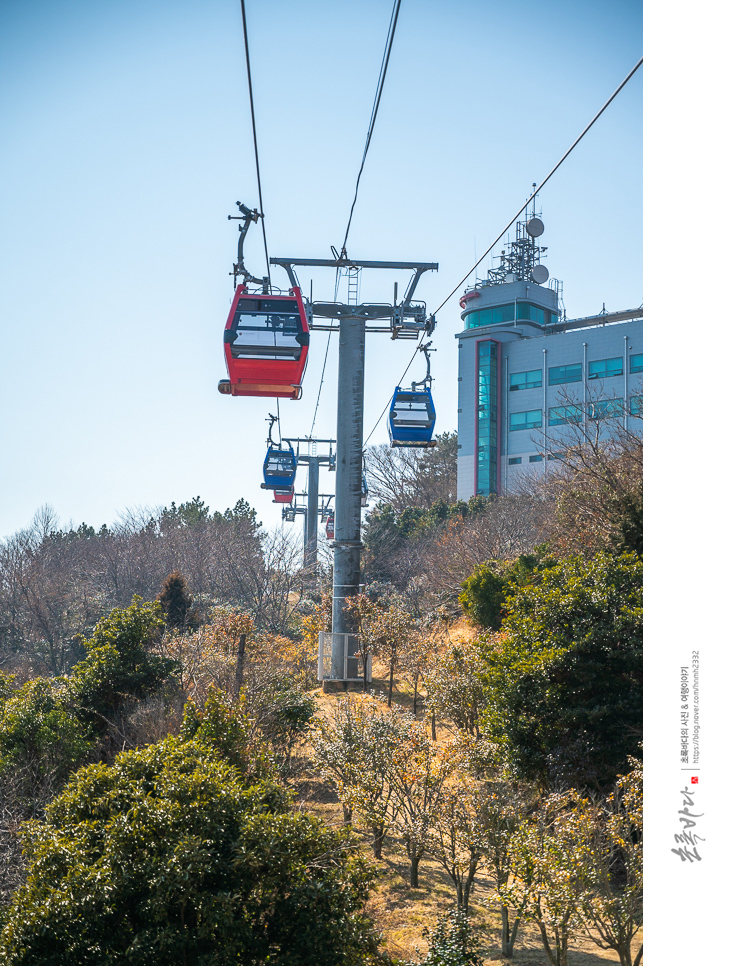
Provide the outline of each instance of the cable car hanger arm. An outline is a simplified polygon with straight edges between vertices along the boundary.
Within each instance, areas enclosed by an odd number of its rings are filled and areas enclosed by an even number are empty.
[[[239,225],[238,254],[237,262],[233,264],[233,268],[234,286],[237,286],[237,279],[240,275],[246,283],[251,282],[262,285],[264,289],[264,294],[268,293],[270,280],[267,276],[261,279],[255,277],[248,272],[244,265],[243,256],[243,247],[245,238],[251,223],[264,218],[263,214],[254,209],[250,209],[244,204],[240,202],[235,202],[241,214],[240,216],[228,216],[228,220],[239,220],[244,223]]]

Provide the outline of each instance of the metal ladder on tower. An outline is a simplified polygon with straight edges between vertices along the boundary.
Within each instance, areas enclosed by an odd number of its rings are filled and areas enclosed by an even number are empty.
[[[361,268],[356,266],[352,266],[347,269],[348,287],[348,305],[354,305],[358,304],[359,292],[359,285]]]

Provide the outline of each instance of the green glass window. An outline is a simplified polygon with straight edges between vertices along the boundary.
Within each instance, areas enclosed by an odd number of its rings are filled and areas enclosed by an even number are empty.
[[[541,325],[547,325],[556,323],[558,319],[557,314],[551,312],[547,309],[527,302],[517,302],[517,320],[529,320],[537,323]]]
[[[520,457],[513,457],[508,460],[509,465],[518,465],[522,463],[522,458]]]
[[[643,395],[638,395],[630,397],[630,415],[642,417],[643,413]]]
[[[498,370],[498,344],[489,339],[478,343],[478,387],[477,410],[477,495],[488,495],[497,491],[497,444],[498,422],[497,412],[498,400],[497,392]]]
[[[510,431],[517,431],[538,428],[542,427],[542,415],[541,410],[533,410],[531,411],[519,412],[510,414]]]
[[[536,455],[531,455],[529,458],[529,462],[532,463],[542,462],[543,461],[543,457],[540,453]]]
[[[589,362],[589,379],[605,378],[615,376],[623,375],[623,361],[620,356],[615,358]]]
[[[482,309],[469,313],[466,320],[468,328],[480,327],[509,322],[520,321],[532,321],[540,325],[555,324],[558,320],[557,314],[534,304],[526,302],[511,303]]]
[[[538,388],[542,386],[542,373],[540,369],[523,372],[510,374],[510,391],[534,388]]]
[[[548,385],[558,385],[581,381],[582,377],[582,364],[578,363],[571,365],[552,367],[548,371]]]
[[[467,318],[469,328],[486,326],[501,323],[514,321],[515,317],[515,306],[513,302],[508,304],[484,309],[469,314]]]
[[[638,353],[630,356],[630,373],[638,373],[643,372],[643,353]]]
[[[549,426],[580,423],[582,418],[582,411],[580,406],[574,405],[554,407],[549,409]]]
[[[594,420],[598,420],[608,418],[614,418],[622,416],[624,412],[624,403],[622,398],[599,400],[589,405],[589,417]]]
[[[545,310],[529,303],[525,302],[517,302],[517,320],[530,320],[543,325],[545,321]]]

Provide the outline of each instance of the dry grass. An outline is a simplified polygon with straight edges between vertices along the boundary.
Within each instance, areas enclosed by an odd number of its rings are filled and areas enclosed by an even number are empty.
[[[372,858],[369,835],[355,823],[355,828],[380,875],[366,907],[367,912],[383,935],[384,949],[393,958],[408,960],[420,960],[428,949],[423,929],[433,927],[438,917],[450,911],[454,905],[454,889],[445,872],[429,855],[424,857],[419,866],[419,889],[412,889],[409,884],[409,863],[404,848],[393,838],[386,839],[381,861]],[[516,966],[543,966],[549,962],[537,928],[525,923],[520,927],[512,960],[503,960],[500,950],[501,921],[499,907],[493,903],[493,883],[486,875],[477,875],[470,905],[470,919],[479,932],[481,953],[485,966],[512,963]],[[335,790],[316,776],[308,773],[293,782],[299,807],[317,815],[332,827],[342,827],[343,815]],[[590,941],[574,940],[569,953],[571,966],[594,966],[619,962],[618,956],[611,951],[602,950]],[[387,695],[387,667],[375,664],[372,692]],[[409,711],[412,706],[412,695],[397,680],[392,702]],[[320,713],[328,717],[337,700],[337,695],[315,693]],[[452,641],[465,639],[472,633],[468,624],[450,630]],[[448,734],[448,729],[438,722],[437,734],[440,739]],[[641,942],[641,932],[637,938],[635,953]]]

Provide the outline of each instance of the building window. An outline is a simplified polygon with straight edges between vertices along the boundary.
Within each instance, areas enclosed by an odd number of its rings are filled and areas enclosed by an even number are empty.
[[[519,412],[510,414],[510,431],[528,430],[542,427],[542,413],[540,409],[531,411]]]
[[[520,321],[533,321],[540,325],[556,324],[558,320],[558,315],[545,308],[526,302],[511,303],[478,310],[468,314],[466,319],[467,327],[471,328],[515,322],[515,318]]]
[[[532,463],[536,463],[541,462],[543,461],[543,457],[540,453],[536,455],[531,455],[529,458],[529,462]]]
[[[548,382],[549,385],[559,385],[581,381],[582,377],[582,364],[579,363],[571,365],[552,367],[548,370],[549,377]]]
[[[608,359],[589,362],[589,371],[588,378],[591,379],[605,378],[615,376],[619,376],[623,374],[623,361],[621,357]]]
[[[509,465],[518,465],[522,463],[522,458],[520,457],[513,457],[508,460]]]
[[[517,320],[529,320],[542,325],[556,324],[558,316],[548,310],[530,303],[524,302],[517,302]]]
[[[582,410],[580,406],[575,405],[554,407],[549,409],[549,426],[580,423],[582,419]]]
[[[542,386],[542,371],[538,369],[524,372],[510,374],[510,391],[520,390],[534,388],[538,388]]]
[[[556,453],[554,454],[549,454],[548,456],[548,460],[561,460],[565,458],[565,453]]]
[[[624,401],[620,398],[600,400],[589,404],[589,418],[593,420],[598,420],[608,418],[616,418],[622,416],[624,412]]]
[[[643,395],[638,395],[630,397],[630,415],[639,417],[643,417]]]
[[[497,394],[498,374],[498,343],[490,340],[485,340],[478,343],[478,387],[477,410],[477,495],[488,495],[497,491],[497,445],[498,423],[498,398]]]
[[[630,356],[630,373],[639,373],[643,372],[643,353],[638,353]]]

